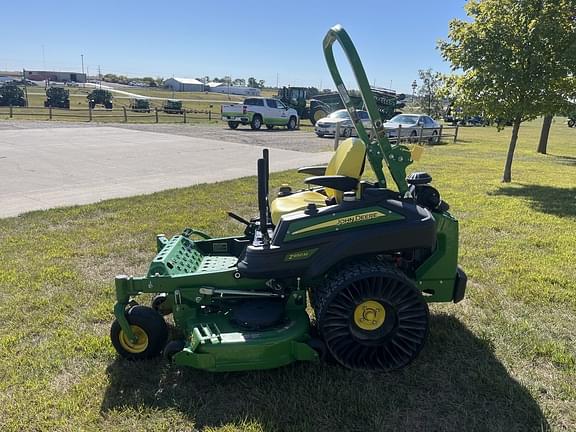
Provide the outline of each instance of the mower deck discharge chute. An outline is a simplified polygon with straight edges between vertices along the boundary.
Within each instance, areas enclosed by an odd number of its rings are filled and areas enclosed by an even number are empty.
[[[401,144],[393,146],[387,140],[379,113],[358,55],[348,35],[339,25],[329,31],[324,40],[324,54],[337,88],[358,132],[359,139],[348,139],[340,145],[327,166],[304,167],[298,171],[312,175],[305,180],[309,190],[293,192],[289,186],[282,186],[277,198],[268,203],[268,150],[258,162],[258,217],[248,221],[232,213],[231,217],[246,225],[243,235],[215,238],[190,228],[171,238],[157,235],[157,253],[145,277],[116,276],[116,319],[111,328],[112,343],[120,354],[129,359],[144,359],[162,354],[173,363],[211,371],[230,371],[275,368],[300,360],[317,361],[329,356],[345,367],[372,370],[392,370],[404,367],[416,357],[424,345],[429,331],[428,302],[458,302],[465,296],[466,276],[458,266],[458,224],[426,173],[414,173],[406,178],[406,167],[412,163],[413,151]],[[335,40],[340,43],[350,62],[374,129],[369,136],[358,116],[336,66],[332,49]],[[135,304],[134,297],[142,293],[156,293],[150,307]],[[377,182],[362,181],[361,176],[367,159],[376,175]],[[163,316],[173,314],[175,336],[168,342],[168,327]],[[388,189],[383,170],[385,164],[398,190]],[[306,309],[312,307],[315,317],[313,326]]]

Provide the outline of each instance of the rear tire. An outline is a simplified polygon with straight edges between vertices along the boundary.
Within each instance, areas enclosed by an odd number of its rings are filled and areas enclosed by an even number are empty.
[[[111,342],[118,353],[123,357],[130,360],[140,360],[152,358],[158,356],[165,346],[168,336],[168,328],[163,318],[155,311],[148,307],[138,305],[129,309],[126,313],[127,320],[133,331],[138,338],[135,342],[129,340],[121,328],[117,320],[114,321],[111,327],[110,334]]]
[[[262,124],[262,117],[258,114],[256,115],[254,115],[252,120],[250,124],[252,130],[258,130],[261,128]]]
[[[239,122],[229,121],[228,124],[229,128],[232,129],[237,129],[239,125]]]
[[[324,341],[328,350],[336,361],[347,368],[382,371],[387,371],[403,368],[413,361],[421,351],[427,338],[429,329],[429,317],[428,306],[420,292],[411,280],[395,267],[374,261],[349,264],[329,276],[324,284],[314,292],[314,306],[320,334]]]

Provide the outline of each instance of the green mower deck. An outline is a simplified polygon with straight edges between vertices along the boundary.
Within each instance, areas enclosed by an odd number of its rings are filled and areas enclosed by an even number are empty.
[[[145,277],[117,276],[115,281],[117,301],[114,310],[116,319],[111,328],[111,340],[119,354],[133,361],[162,355],[176,364],[211,371],[235,371],[276,368],[298,361],[320,361],[329,357],[347,368],[384,371],[403,368],[416,358],[424,345],[429,331],[428,302],[458,302],[464,298],[466,275],[458,265],[458,223],[425,172],[406,175],[406,167],[412,163],[412,150],[401,144],[392,146],[388,141],[360,59],[347,33],[338,25],[329,31],[324,41],[325,56],[336,86],[357,130],[359,138],[344,140],[327,166],[301,168],[301,172],[312,174],[305,182],[310,189],[296,192],[284,185],[275,201],[269,202],[267,149],[258,161],[258,217],[248,220],[231,213],[231,217],[245,225],[244,233],[233,237],[213,238],[203,232],[188,228],[169,239],[162,234],[156,237],[157,252]],[[351,64],[373,127],[373,133],[368,134],[358,116],[337,69],[332,50],[335,41],[341,44]],[[377,182],[361,181],[366,158],[376,174]],[[155,293],[150,307],[138,305],[135,300],[142,293]],[[397,187],[396,191],[388,188],[383,170],[385,164]],[[164,317],[171,314],[175,325],[171,333]],[[316,316],[313,325],[308,313],[311,308]]]

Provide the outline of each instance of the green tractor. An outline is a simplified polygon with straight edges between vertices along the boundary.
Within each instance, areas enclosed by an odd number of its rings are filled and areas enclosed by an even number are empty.
[[[183,105],[181,100],[167,99],[164,103],[163,107],[163,111],[168,114],[183,114],[184,112]]]
[[[22,107],[26,106],[26,100],[24,96],[24,92],[19,86],[14,83],[7,83],[0,86],[0,106],[18,106]]]
[[[99,89],[94,89],[87,97],[89,104],[90,108],[94,109],[96,105],[101,105],[108,109],[113,109],[113,102],[112,104],[113,97],[111,92],[107,90]]]
[[[61,87],[49,87],[46,91],[47,100],[43,103],[45,107],[68,109],[70,108],[70,102],[69,91]]]
[[[380,371],[388,371],[405,367],[419,355],[429,334],[429,302],[458,302],[464,298],[467,277],[458,264],[458,223],[436,189],[430,185],[431,176],[422,172],[405,175],[415,152],[402,144],[392,146],[387,138],[379,112],[357,52],[344,28],[336,26],[327,33],[323,43],[325,57],[332,76],[359,135],[343,141],[327,165],[302,168],[298,171],[311,175],[304,182],[309,188],[296,192],[284,184],[275,200],[269,201],[269,174],[267,149],[258,161],[258,217],[248,220],[232,213],[228,215],[245,226],[242,234],[216,238],[190,227],[169,238],[160,233],[156,238],[157,252],[145,276],[117,276],[115,280],[116,302],[110,336],[113,345],[121,356],[133,360],[152,358],[161,354],[172,363],[209,371],[235,371],[276,368],[298,361],[332,360],[347,368]],[[363,125],[344,85],[334,59],[333,45],[338,40],[351,64],[374,129],[370,135]],[[374,171],[377,181],[361,180],[366,158]],[[142,293],[155,293],[150,306],[138,305],[135,298]],[[390,188],[383,170],[385,165],[397,189]],[[175,329],[170,332],[165,317],[171,314]],[[314,312],[313,325],[307,312],[308,305]]]
[[[334,111],[345,108],[339,93],[327,93],[315,95],[313,98],[308,99],[308,89],[304,87],[284,87],[278,91],[278,97],[287,105],[297,110],[301,119],[309,119],[313,126],[319,120]],[[404,102],[405,94],[396,94],[396,91],[375,87],[371,87],[371,91],[376,102],[377,108],[380,113],[381,120],[385,121],[391,118],[398,113],[397,111],[405,106]],[[360,94],[356,92],[350,92],[351,103],[357,109],[364,109],[364,102]]]
[[[130,110],[134,112],[149,113],[151,111],[149,99],[142,98],[138,98],[136,99],[132,99],[130,103]]]
[[[309,119],[313,125],[322,118],[326,117],[329,113],[333,111],[332,107],[314,98],[310,98],[308,94],[309,89],[305,87],[282,87],[278,92],[278,98],[284,103],[297,111],[300,119]]]

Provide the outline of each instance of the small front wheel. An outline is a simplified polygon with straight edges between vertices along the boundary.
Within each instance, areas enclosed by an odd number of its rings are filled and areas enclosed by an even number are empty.
[[[118,353],[123,357],[130,360],[140,360],[152,358],[158,356],[166,344],[168,336],[168,328],[163,318],[155,311],[149,307],[141,306],[134,306],[127,311],[126,318],[137,340],[130,340],[120,326],[117,320],[112,324],[110,334],[111,342]]]
[[[229,128],[232,129],[237,129],[239,125],[239,122],[231,121],[229,121],[228,124]]]
[[[268,124],[266,124],[266,128],[269,130],[272,130],[274,127],[274,125]]]

